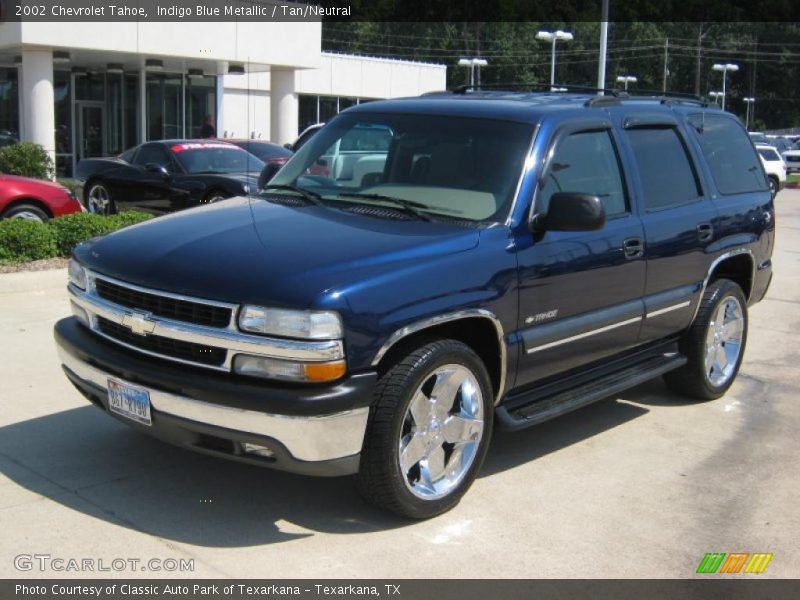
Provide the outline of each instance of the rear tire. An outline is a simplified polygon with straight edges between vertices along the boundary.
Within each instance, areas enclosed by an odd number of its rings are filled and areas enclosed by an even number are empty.
[[[492,387],[484,364],[471,348],[459,341],[446,339],[424,343],[396,361],[378,381],[367,427],[358,476],[358,490],[370,503],[407,518],[426,519],[442,513],[454,507],[472,484],[484,460],[491,436],[493,417]]]
[[[87,186],[85,194],[85,205],[87,212],[102,215],[109,215],[116,212],[115,204],[111,198],[109,189],[105,184],[99,181],[93,181]]]
[[[696,318],[680,343],[680,350],[689,360],[683,367],[663,375],[667,385],[676,392],[701,400],[717,399],[730,388],[739,370],[744,353],[748,330],[748,317],[746,300],[740,286],[728,279],[719,279],[710,284],[704,294]]]
[[[32,204],[26,203],[22,203],[14,206],[5,211],[2,216],[3,219],[15,219],[35,221],[43,223],[47,222],[49,219],[49,215],[42,209]]]

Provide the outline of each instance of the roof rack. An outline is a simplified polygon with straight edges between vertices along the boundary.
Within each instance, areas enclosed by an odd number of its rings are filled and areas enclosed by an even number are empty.
[[[454,94],[465,94],[472,91],[490,90],[505,91],[536,91],[560,93],[552,90],[557,87],[560,91],[599,94],[594,98],[586,100],[586,106],[608,106],[623,100],[641,99],[650,98],[654,100],[658,100],[663,104],[675,102],[688,102],[695,103],[703,107],[709,106],[709,102],[706,98],[692,94],[676,92],[664,92],[660,90],[638,89],[628,91],[624,90],[565,84],[556,84],[552,85],[535,82],[537,83],[508,83],[464,85],[447,90]]]
[[[538,91],[542,91],[558,93],[551,88],[560,88],[569,92],[585,92],[596,93],[600,92],[607,93],[615,97],[624,97],[628,94],[621,90],[555,83],[554,85],[539,83],[508,83],[464,85],[448,90],[455,94],[464,94],[470,91],[492,90],[505,91],[525,90]]]

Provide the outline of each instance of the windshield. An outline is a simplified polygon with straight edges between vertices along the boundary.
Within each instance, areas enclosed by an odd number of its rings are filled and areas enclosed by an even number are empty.
[[[243,173],[250,172],[259,174],[265,165],[262,161],[248,152],[234,145],[221,143],[183,143],[171,146],[172,153],[187,173],[193,174],[204,173]]]
[[[430,218],[453,218],[476,222],[503,221],[509,210],[533,132],[533,125],[485,119],[433,115],[344,113],[332,121],[303,146],[269,183],[280,186],[294,186],[319,194],[326,203],[343,206],[368,203],[385,208],[412,208]]]

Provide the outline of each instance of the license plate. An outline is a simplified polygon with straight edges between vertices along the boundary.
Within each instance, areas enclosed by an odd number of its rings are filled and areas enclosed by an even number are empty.
[[[107,382],[109,403],[109,409],[115,413],[147,426],[151,426],[150,403],[149,394],[148,390],[124,382],[113,378],[108,378]]]

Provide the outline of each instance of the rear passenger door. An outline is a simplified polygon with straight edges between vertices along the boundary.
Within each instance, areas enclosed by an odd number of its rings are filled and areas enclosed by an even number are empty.
[[[697,161],[683,129],[671,113],[662,112],[650,115],[638,113],[623,119],[622,126],[626,149],[636,174],[633,183],[645,234],[646,277],[644,298],[645,312],[640,334],[640,342],[653,341],[677,332],[688,326],[693,316],[708,268],[708,250],[717,238],[716,224],[717,209],[703,189]]]
[[[517,249],[519,269],[519,328],[524,350],[520,358],[516,385],[522,386],[624,351],[637,343],[642,313],[642,296],[644,283],[643,234],[641,222],[631,211],[628,191],[617,148],[618,144],[610,123],[598,118],[584,123],[580,121],[565,124],[556,132],[546,155],[550,156],[539,179],[533,209],[536,214],[546,214],[553,194],[557,192],[580,192],[599,196],[606,212],[606,223],[601,229],[587,232],[547,231],[522,237]]]

